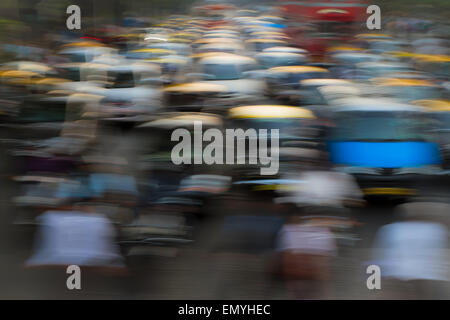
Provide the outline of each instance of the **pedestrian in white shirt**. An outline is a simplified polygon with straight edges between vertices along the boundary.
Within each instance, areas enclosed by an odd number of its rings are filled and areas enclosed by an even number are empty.
[[[66,210],[54,210],[46,211],[37,218],[39,225],[36,238],[34,252],[30,259],[26,263],[27,266],[61,266],[73,265],[95,267],[123,267],[123,260],[118,248],[114,243],[116,234],[112,224],[107,217],[102,214],[94,212],[90,212],[90,207],[85,206]]]
[[[331,272],[332,260],[336,253],[336,244],[334,235],[325,224],[312,217],[304,219],[294,215],[279,233],[277,246],[279,255],[279,271],[283,277],[287,282],[288,289],[293,298],[298,299],[326,299],[331,298]]]
[[[448,215],[450,211],[450,205],[443,203],[418,202],[401,205],[396,210],[403,220],[383,226],[377,233],[374,245],[373,254],[374,259],[371,263],[379,266],[381,270],[382,282],[381,286],[386,298],[440,299],[448,299],[449,279],[449,265],[450,259],[448,241]],[[383,282],[385,282],[385,286],[383,290]]]
[[[287,191],[281,190],[282,196],[275,200],[280,203],[287,202],[296,204],[299,206],[313,206],[342,208],[348,205],[363,204],[363,195],[356,181],[352,175],[341,172],[333,171],[330,164],[324,160],[317,159],[312,165],[303,164],[300,173],[295,172],[291,172],[286,175],[289,179],[298,181],[293,183]]]

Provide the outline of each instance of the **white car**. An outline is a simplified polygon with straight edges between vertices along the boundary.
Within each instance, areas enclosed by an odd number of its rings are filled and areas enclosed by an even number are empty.
[[[199,80],[225,86],[227,89],[227,93],[238,99],[243,101],[260,99],[264,94],[266,87],[264,79],[252,76],[252,71],[257,70],[257,63],[255,59],[249,57],[226,53],[217,53],[208,55],[199,60],[195,68],[198,73]]]

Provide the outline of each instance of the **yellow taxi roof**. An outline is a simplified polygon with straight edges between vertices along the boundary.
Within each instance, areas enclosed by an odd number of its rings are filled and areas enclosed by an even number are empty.
[[[158,58],[154,59],[147,59],[150,60],[156,63],[165,63],[182,64],[186,64],[188,61],[186,59],[178,58]]]
[[[117,36],[119,37],[128,38],[137,37],[141,37],[142,35],[143,34],[135,33],[130,33],[126,34],[121,34]]]
[[[222,85],[214,84],[206,82],[191,82],[193,83],[189,83],[170,85],[168,86],[163,89],[164,92],[178,92],[191,93],[212,92],[225,92],[227,91],[227,87]]]
[[[44,73],[47,72],[52,71],[51,67],[45,64],[31,61],[20,61],[18,62],[14,62],[6,64],[4,70],[13,70],[28,71],[40,73]]]
[[[262,39],[250,39],[245,41],[248,43],[285,43],[287,42],[283,40],[273,39],[268,39],[264,38]]]
[[[195,41],[194,40],[194,44],[200,44],[217,43],[233,43],[240,42],[240,40],[233,38],[202,38],[204,39],[199,39]]]
[[[255,105],[251,106],[243,106],[232,108],[229,112],[230,117],[235,118],[305,118],[314,119],[315,117],[313,113],[309,110],[304,108],[291,106],[277,105]]]
[[[444,55],[420,55],[413,58],[415,58],[422,61],[429,62],[450,62],[450,56]]]
[[[283,19],[282,17],[273,15],[262,15],[257,18],[261,19],[265,18],[278,19]]]
[[[201,58],[200,63],[252,63],[256,63],[256,60],[252,58],[235,54],[227,53],[218,53],[216,54],[206,55],[205,57]]]
[[[225,48],[230,49],[243,49],[244,47],[241,43],[237,42],[225,43],[218,42],[216,43],[211,43],[203,44],[198,48],[199,50],[206,49],[221,49],[225,47]]]
[[[285,35],[285,33],[284,32],[276,31],[270,31],[266,30],[268,31],[255,31],[250,33],[250,35]]]
[[[424,107],[428,109],[429,111],[434,112],[445,112],[450,111],[450,100],[430,99],[425,99],[421,100],[417,100],[413,101],[413,103]]]
[[[156,24],[155,27],[169,27],[169,28],[174,26],[174,24],[172,23],[163,23],[159,24]]]
[[[319,14],[336,13],[346,14],[350,13],[346,10],[334,8],[326,8],[324,9],[318,10],[317,13]]]
[[[47,77],[49,78],[39,79],[35,82],[35,84],[44,85],[52,85],[61,83],[65,82],[69,82],[71,81],[66,79],[53,77]]]
[[[247,12],[252,13],[258,13],[258,11],[250,9],[240,9],[236,11],[239,13],[243,13]]]
[[[42,76],[38,73],[30,71],[18,70],[10,70],[2,72],[0,74],[1,77],[10,78],[16,78],[35,77],[40,77]]]
[[[197,35],[193,33],[183,32],[177,32],[179,33],[174,33],[169,36],[174,37],[192,37],[192,38],[197,36]]]
[[[284,46],[276,46],[274,47],[270,47],[263,50],[263,52],[285,52],[302,53],[307,53],[308,51],[304,49],[300,48]]]
[[[289,73],[296,73],[317,72],[329,72],[327,69],[319,67],[309,66],[281,66],[279,67],[270,68],[269,70],[270,72]]]
[[[228,29],[233,30],[237,28],[227,25],[216,25],[218,26],[213,26],[208,29]]]
[[[376,80],[379,84],[381,86],[435,86],[434,84],[430,82],[425,80],[411,79],[402,79],[390,78],[386,79],[380,78]]]
[[[171,128],[176,127],[189,126],[194,125],[194,122],[198,121],[202,122],[202,125],[217,126],[222,126],[222,120],[217,115],[205,113],[184,113],[182,114],[168,115],[166,117],[142,124],[140,127],[150,127]]]
[[[425,56],[422,54],[414,53],[410,52],[402,51],[391,51],[387,54],[397,57],[416,57]]]
[[[168,41],[168,42],[177,43],[190,43],[191,41],[191,39],[180,38],[176,38],[177,37],[173,38],[169,38]]]
[[[332,51],[364,51],[364,49],[356,47],[346,46],[335,46],[327,49],[327,51],[331,52]]]
[[[200,59],[206,57],[216,55],[224,53],[220,51],[215,51],[213,52],[206,52],[198,53],[190,55],[190,58],[196,59]]]
[[[356,35],[357,38],[363,38],[380,37],[384,37],[388,38],[387,37],[391,38],[391,36],[387,34],[379,33],[364,33]]]
[[[170,54],[175,54],[176,52],[172,50],[157,48],[144,48],[142,49],[137,49],[130,51],[133,52],[148,52],[153,53]]]
[[[275,52],[264,52],[264,51],[262,52],[257,54],[256,56],[259,57],[305,57],[305,55],[301,53],[291,52],[279,52],[281,51]]]
[[[210,33],[203,35],[206,36],[207,36],[211,38],[231,38],[236,39],[234,38],[239,38],[239,35],[237,34],[231,33],[217,32],[213,32],[215,33]]]
[[[74,42],[63,45],[63,47],[100,47],[104,47],[105,45],[101,43],[97,42],[87,41],[82,41],[78,42]]]
[[[239,36],[235,34],[223,33],[211,33],[204,36],[208,36],[210,38],[202,38],[205,39],[212,39],[216,38],[225,39],[232,39],[234,40],[239,39]]]
[[[324,78],[320,79],[308,79],[302,80],[299,82],[303,85],[316,85],[320,86],[327,85],[351,85],[352,83],[351,81],[343,79],[338,79],[332,78],[322,79]]]

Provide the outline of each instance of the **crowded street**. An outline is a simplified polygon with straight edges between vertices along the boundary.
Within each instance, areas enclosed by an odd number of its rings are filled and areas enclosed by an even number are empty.
[[[450,25],[444,11],[412,18],[386,10],[379,28],[369,29],[367,2],[356,0],[331,2],[281,0],[252,5],[237,1],[197,1],[172,10],[172,2],[152,16],[125,11],[113,21],[98,8],[80,29],[67,30],[65,23],[39,34],[13,23],[10,33],[0,34],[0,144],[0,299],[260,299],[264,300],[343,299],[450,299],[450,106]],[[81,269],[81,282],[70,286],[68,265]],[[26,40],[20,36],[32,32],[34,39]]]

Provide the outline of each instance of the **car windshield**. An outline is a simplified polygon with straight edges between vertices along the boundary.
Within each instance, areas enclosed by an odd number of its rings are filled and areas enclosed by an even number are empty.
[[[88,61],[88,55],[82,52],[61,52],[60,54],[68,59],[72,62],[77,63],[83,63]]]
[[[269,56],[265,57],[262,57],[258,60],[263,68],[267,69],[280,66],[290,66],[301,65],[305,63],[305,59],[295,56],[297,57],[288,56],[282,57],[278,57]]]
[[[163,52],[142,51],[141,51],[131,51],[126,54],[126,57],[129,59],[152,59],[159,58],[165,55],[167,55],[167,53]]]
[[[260,129],[265,129],[269,130],[274,129],[279,129],[279,136],[282,137],[292,136],[290,137],[312,138],[317,135],[317,129],[314,125],[314,119],[283,118],[254,118],[252,119],[240,119],[236,120],[235,125],[236,128],[240,128],[244,130],[251,129],[259,130]],[[270,135],[270,132],[267,133]]]
[[[108,77],[110,80],[111,84],[111,88],[130,88],[135,87],[135,81],[134,77],[133,72],[129,71],[124,71],[122,72],[110,72],[108,73]]]
[[[390,73],[399,72],[403,72],[414,71],[404,66],[391,66],[375,65],[377,66],[372,66],[362,67],[360,70],[364,73],[373,77],[381,77],[386,75]]]
[[[340,34],[351,32],[353,30],[354,26],[352,22],[344,22],[328,21],[324,21],[319,23],[318,23],[316,27],[317,28],[317,32],[321,33]]]
[[[276,76],[279,81],[283,84],[297,84],[301,81],[303,80],[312,79],[327,78],[327,72],[310,72],[298,73],[290,72],[288,73],[281,73]]]
[[[202,64],[202,73],[208,74],[208,80],[235,80],[243,78],[243,72],[252,70],[254,66],[243,64]]]
[[[432,116],[435,121],[434,122],[436,127],[440,129],[445,129],[450,130],[450,112],[438,112],[440,113],[436,113]]]
[[[442,97],[439,91],[436,87],[426,86],[397,86],[395,87],[386,87],[389,94],[394,97],[400,99],[407,101],[426,99],[438,99]]]
[[[384,41],[374,41],[374,42],[369,44],[369,48],[372,50],[381,51],[400,51],[402,48],[400,44],[394,42]]]
[[[359,111],[355,112],[341,112],[336,121],[336,126],[332,133],[332,140],[357,141],[425,141],[429,140],[429,121],[425,118],[423,114],[412,112],[366,112]]]
[[[81,81],[80,68],[76,67],[70,67],[68,68],[59,68],[58,70],[61,77],[68,80],[75,81]]]
[[[278,46],[281,45],[277,42],[257,42],[253,43],[253,44],[256,51],[263,51],[265,49],[272,47]]]

